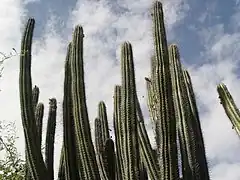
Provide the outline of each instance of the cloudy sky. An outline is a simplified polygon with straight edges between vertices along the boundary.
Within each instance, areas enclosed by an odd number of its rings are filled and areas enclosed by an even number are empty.
[[[127,40],[132,43],[135,61],[136,77],[138,93],[145,116],[149,134],[152,138],[151,128],[146,107],[146,93],[144,79],[149,74],[150,66],[149,60],[153,49],[153,44],[151,30],[151,20],[149,10],[152,3],[148,0],[54,0],[50,1],[44,0],[1,0],[0,9],[0,52],[9,55],[14,47],[19,53],[22,30],[28,17],[34,17],[36,21],[33,49],[33,63],[32,67],[33,83],[40,87],[40,101],[45,104],[47,114],[48,99],[55,96],[59,102],[57,131],[56,136],[55,165],[57,169],[62,140],[61,105],[63,93],[63,70],[67,44],[71,38],[73,28],[77,23],[83,26],[85,34],[84,44],[86,93],[90,120],[94,119],[97,114],[97,105],[100,100],[104,100],[107,105],[110,120],[112,116],[112,98],[114,85],[120,83],[120,70],[119,57],[120,44]],[[226,83],[236,102],[240,107],[240,82],[239,78],[240,56],[240,0],[227,1],[207,0],[162,0],[164,7],[165,18],[169,43],[177,43],[179,46],[183,64],[190,72],[192,78],[198,104],[212,180],[240,180],[240,141],[219,103],[216,85],[221,82]],[[24,143],[20,115],[18,87],[19,57],[15,56],[4,62],[4,69],[3,76],[0,80],[0,105],[1,119],[10,122],[16,122],[19,139],[17,145],[20,152],[24,152]],[[109,126],[112,127],[112,121]]]

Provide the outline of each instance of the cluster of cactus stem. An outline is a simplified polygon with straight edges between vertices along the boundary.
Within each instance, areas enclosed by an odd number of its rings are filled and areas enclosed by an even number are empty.
[[[121,47],[121,74],[122,80],[121,85],[116,85],[114,89],[114,111],[113,116],[114,134],[115,140],[110,136],[108,124],[106,105],[102,100],[98,106],[98,116],[95,120],[95,146],[93,143],[86,102],[83,61],[83,28],[79,25],[75,27],[72,39],[68,46],[65,65],[64,91],[62,108],[63,116],[63,142],[57,179],[62,180],[144,180],[150,179],[155,180],[206,180],[210,179],[204,145],[196,102],[189,73],[181,65],[179,52],[175,43],[168,46],[165,31],[162,4],[157,0],[153,5],[151,13],[153,21],[154,53],[151,59],[151,74],[146,80],[148,99],[148,107],[155,136],[156,148],[152,147],[148,136],[136,90],[134,65],[132,47],[129,42],[124,42]],[[31,18],[27,23],[23,36],[21,47],[20,68],[20,75],[19,80],[21,113],[25,139],[26,165],[26,179],[37,180],[54,180],[54,138],[55,134],[57,102],[55,98],[50,99],[45,148],[45,159],[42,154],[42,126],[44,105],[38,101],[39,97],[39,89],[36,85],[32,90],[31,67],[31,50],[34,26],[35,21]],[[238,133],[240,130],[239,112],[224,85],[219,85],[218,91],[226,111]]]

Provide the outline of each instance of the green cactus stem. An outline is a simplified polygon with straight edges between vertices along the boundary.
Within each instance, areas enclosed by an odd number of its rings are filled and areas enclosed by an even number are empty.
[[[77,161],[76,150],[77,152],[76,145],[76,137],[74,125],[73,108],[72,104],[71,89],[72,84],[71,83],[71,78],[70,59],[71,55],[72,45],[70,42],[67,49],[67,53],[65,63],[65,68],[64,87],[63,108],[63,141],[64,147],[63,145],[64,161],[64,168],[65,180],[70,180],[74,179],[75,180],[79,180],[79,170],[77,167]]]
[[[104,165],[107,176],[109,180],[114,180],[115,178],[115,156],[114,147],[114,143],[112,139],[108,138],[109,139],[106,139],[104,147],[103,157]]]
[[[114,109],[113,118],[113,122],[115,137],[116,155],[116,179],[118,180],[122,180],[124,177],[124,166],[123,145],[123,125],[121,122],[121,87],[120,85],[116,85],[114,88]]]
[[[102,131],[101,129],[102,133],[102,139],[104,143],[107,139],[111,138],[110,137],[109,132],[109,129],[107,117],[107,112],[105,103],[102,101],[100,101],[98,107],[98,114],[99,118],[102,123],[102,127],[101,125]]]
[[[102,126],[104,126],[103,123],[100,118],[95,118],[95,143],[96,151],[97,161],[99,169],[100,176],[102,180],[108,180],[107,172],[105,171],[104,156],[103,158],[104,148],[105,144],[103,140],[103,130]]]
[[[43,159],[40,146],[37,140],[37,127],[36,127],[33,104],[32,90],[31,67],[31,49],[33,33],[35,21],[34,19],[30,18],[27,23],[23,36],[21,46],[20,66],[19,81],[20,104],[21,110],[22,123],[24,131],[25,141],[26,145],[26,149],[27,163],[31,173],[31,177],[35,180],[49,180],[49,177]]]
[[[47,130],[45,148],[45,161],[48,172],[50,179],[54,179],[54,168],[53,170],[54,162],[54,141],[55,137],[56,121],[56,120],[57,102],[55,98],[51,98],[53,99],[49,99],[49,112],[48,117]]]
[[[71,63],[70,62],[71,67],[72,85],[72,94],[74,125],[75,127],[77,147],[78,151],[76,152],[78,157],[79,157],[78,162],[79,173],[80,179],[99,180],[100,178],[95,153],[90,130],[89,120],[86,102],[85,90],[83,62],[83,36],[84,38],[83,30],[81,26],[76,26],[73,36],[72,44]]]
[[[38,87],[35,85],[32,91],[33,106],[34,112],[35,112],[36,107],[38,103],[39,95],[40,92]]]
[[[153,25],[154,43],[155,65],[156,63],[155,72],[155,76],[153,82],[154,82],[153,86],[154,92],[158,102],[156,104],[157,111],[156,130],[156,140],[159,160],[161,179],[164,180],[175,180],[179,178],[178,161],[177,151],[176,134],[176,121],[174,111],[174,107],[172,93],[172,88],[169,61],[167,43],[163,14],[162,4],[160,2],[156,1],[153,6]]]
[[[60,157],[60,159],[58,171],[58,180],[66,180],[67,179],[65,175],[65,167],[64,152],[64,145],[62,145]]]
[[[228,90],[225,84],[222,83],[217,86],[217,89],[221,103],[225,111],[225,112],[229,119],[232,124],[232,128],[235,129],[236,132],[239,136],[240,138],[240,112],[236,105],[232,96]]]
[[[145,127],[144,120],[140,105],[140,104],[138,99],[136,95],[136,107],[138,123],[138,130],[139,140],[141,151],[141,157],[147,170],[151,179],[160,179],[159,166],[158,166],[156,158],[154,156],[153,152],[148,135]]]
[[[195,139],[196,143],[196,147],[197,161],[199,165],[198,170],[201,178],[197,177],[194,178],[210,180],[208,179],[210,179],[208,167],[208,163],[207,161],[205,148],[201,125],[200,122],[195,96],[190,76],[188,72],[189,71],[183,70],[184,79],[187,89],[187,96],[189,100],[192,115],[192,125]]]
[[[135,78],[133,58],[132,50],[132,46],[129,42],[125,42],[122,46],[121,51],[121,68],[122,72],[121,103],[121,119],[123,126],[123,132],[124,136],[123,139],[124,169],[125,180],[134,180],[139,179],[140,174],[139,165],[140,154],[139,150],[138,137],[137,125],[136,108],[136,100],[135,96],[136,92]]]
[[[42,127],[43,123],[44,109],[44,104],[42,103],[38,103],[37,107],[36,105],[35,114],[36,123],[38,135],[38,141],[41,148],[42,145]]]

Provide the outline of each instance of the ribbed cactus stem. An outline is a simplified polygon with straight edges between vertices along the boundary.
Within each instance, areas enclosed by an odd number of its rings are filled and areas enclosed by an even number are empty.
[[[147,131],[144,124],[144,120],[140,105],[140,104],[138,99],[136,95],[136,102],[137,102],[136,106],[138,123],[138,130],[139,142],[141,150],[141,157],[143,160],[144,164],[147,169],[148,172],[151,179],[160,179],[159,166],[158,166],[156,158],[154,156],[153,151],[151,146],[149,137],[148,136]]]
[[[37,107],[36,105],[35,113],[36,123],[38,135],[38,141],[41,148],[42,142],[42,127],[43,123],[44,109],[44,104],[42,103],[38,103]]]
[[[23,35],[21,47],[20,66],[19,81],[20,103],[21,108],[22,124],[23,126],[26,145],[26,151],[27,159],[32,178],[35,180],[49,180],[49,177],[43,159],[40,146],[37,140],[37,130],[35,120],[33,104],[32,91],[31,67],[31,49],[33,33],[35,21],[34,19],[29,19],[28,21]]]
[[[35,109],[38,103],[39,95],[40,92],[38,87],[35,85],[32,91],[33,106],[34,112],[35,110]]]
[[[51,98],[50,100],[49,98],[49,110],[47,128],[46,141],[45,146],[46,144],[45,151],[45,159],[46,165],[50,179],[54,179],[54,168],[53,170],[54,162],[54,143],[55,137],[56,121],[57,103],[56,99],[55,98]]]
[[[114,144],[113,140],[109,138],[105,141],[103,157],[104,165],[107,176],[109,180],[114,180],[115,178],[115,159]]]
[[[71,91],[72,82],[71,81],[71,74],[70,61],[71,55],[72,45],[70,42],[67,49],[67,53],[65,63],[65,68],[64,87],[63,108],[63,142],[64,164],[64,168],[65,180],[70,180],[74,179],[75,180],[79,180],[79,170],[77,167],[77,162],[76,147],[74,123],[73,112],[72,100]]]
[[[118,180],[122,180],[124,177],[124,168],[123,170],[124,165],[123,147],[123,125],[121,122],[121,87],[120,85],[116,85],[114,88],[114,109],[113,118],[113,122],[115,137],[116,155],[116,179]]]
[[[104,143],[108,138],[109,140],[110,135],[109,134],[109,128],[107,118],[107,112],[105,103],[102,101],[101,100],[98,106],[98,115],[102,125],[101,128],[102,128],[101,132],[102,130],[102,139]]]
[[[58,180],[66,180],[67,179],[65,175],[65,165],[64,150],[64,144],[61,149],[60,159],[58,171]]]
[[[96,151],[97,161],[99,169],[100,176],[102,180],[108,180],[107,173],[105,170],[104,161],[103,163],[103,158],[104,146],[105,144],[103,140],[103,133],[102,129],[103,131],[102,125],[103,127],[103,121],[100,120],[100,118],[95,118],[95,143]]]
[[[91,136],[88,113],[87,109],[86,100],[85,90],[83,60],[83,36],[84,38],[83,30],[81,26],[76,26],[74,31],[72,45],[71,62],[72,88],[72,95],[74,123],[75,127],[77,147],[78,150],[77,155],[79,157],[78,162],[78,167],[80,170],[80,179],[99,180],[100,178],[96,160],[95,153]]]
[[[140,156],[138,140],[137,122],[136,111],[136,91],[135,78],[133,58],[132,47],[129,42],[125,42],[122,46],[121,51],[121,60],[122,80],[122,84],[121,93],[122,91],[121,99],[122,97],[121,106],[121,116],[123,127],[123,131],[124,137],[123,136],[124,143],[123,141],[124,155],[124,170],[125,180],[134,180],[139,179],[140,174],[139,173],[139,164]]]
[[[104,143],[102,137],[102,126],[101,128],[102,124],[100,118],[95,118],[95,143],[96,151],[97,155],[101,155],[102,151],[103,153]]]
[[[188,72],[188,71],[185,70],[183,71],[184,79],[187,89],[187,96],[189,100],[191,112],[193,116],[192,123],[193,130],[195,138],[196,144],[196,148],[197,160],[199,164],[198,170],[200,175],[200,179],[204,179],[209,180],[210,178],[209,174],[208,165],[207,161],[205,148],[202,131],[197,107],[196,102],[195,96],[190,76]]]
[[[217,86],[217,90],[219,95],[220,101],[225,111],[225,112],[229,119],[232,124],[233,129],[235,129],[235,130],[240,137],[240,112],[235,103],[233,98],[232,97],[225,84],[222,83]]]
[[[109,156],[104,154],[105,153],[106,145],[109,145],[109,143],[107,144],[104,143],[109,139],[109,129],[108,125],[107,116],[106,106],[104,102],[102,101],[101,100],[99,104],[98,105],[98,115],[99,117],[95,119],[95,140],[98,162],[99,170],[101,179],[105,180],[112,179],[112,177],[113,173],[115,177],[115,172],[113,172],[112,171],[110,166],[109,168],[107,164],[108,163],[104,162],[106,158],[107,157]],[[114,163],[114,171],[115,171],[115,161]],[[111,169],[111,172],[108,171],[110,171]]]
[[[165,30],[163,13],[162,4],[158,1],[156,1],[153,6],[153,23],[154,45],[155,55],[156,73],[154,79],[154,92],[158,102],[156,106],[157,110],[156,131],[156,140],[159,159],[160,170],[161,178],[163,180],[175,180],[179,178],[178,169],[177,145],[176,140],[176,122],[174,113],[174,109],[172,93],[172,88],[170,72],[168,52],[166,34]]]
[[[177,45],[173,44],[169,46],[169,55],[171,70],[172,78],[172,82],[174,102],[175,114],[177,121],[178,133],[179,137],[181,154],[182,164],[182,174],[184,179],[192,179],[192,180],[200,178],[199,166],[200,166],[197,160],[196,148],[196,140],[194,134],[192,125],[193,115],[190,108],[189,100],[187,96],[187,88],[185,83],[182,69],[180,61],[180,57]]]
[[[157,108],[156,110],[157,103],[156,99],[153,99],[156,97],[153,90],[153,84],[152,80],[146,77],[145,78],[147,90],[147,102],[150,118],[151,122],[152,120],[152,125],[154,136],[155,134],[155,140],[156,138],[156,121],[157,119],[156,112]]]
[[[42,103],[36,104],[38,103],[39,95],[39,88],[36,86],[35,86],[32,91],[33,98],[33,106],[35,113],[35,118],[37,130],[37,142],[38,142],[40,147],[41,147],[42,135],[42,123],[44,111],[44,107]],[[28,165],[27,164],[28,160],[27,153],[25,153],[26,159],[25,176],[26,180],[30,180],[31,178],[31,176]]]

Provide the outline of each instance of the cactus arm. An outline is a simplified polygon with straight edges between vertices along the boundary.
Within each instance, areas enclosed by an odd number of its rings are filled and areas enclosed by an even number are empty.
[[[102,101],[101,100],[98,106],[99,112],[98,111],[99,115],[98,113],[99,118],[102,123],[102,137],[103,135],[102,139],[104,143],[108,138],[109,140],[110,135],[109,134],[109,128],[107,119],[107,115],[106,106],[104,102]]]
[[[105,141],[110,137],[109,133],[109,129],[108,125],[107,116],[106,106],[104,102],[102,101],[100,101],[98,105],[98,115],[99,117],[95,119],[95,140],[97,153],[98,159],[99,172],[100,172],[101,179],[108,179],[109,177],[109,173],[105,163],[104,162],[105,156],[104,158]]]
[[[124,179],[128,180],[132,180],[139,179],[140,174],[139,173],[139,159],[140,155],[138,141],[137,121],[136,112],[136,100],[135,96],[136,92],[135,78],[134,69],[133,56],[131,43],[126,42],[122,44],[121,54],[121,58],[122,80],[122,87],[121,89],[122,93],[121,98],[122,96],[121,107],[121,116],[123,125],[124,135],[124,140],[123,144],[124,152],[124,165],[125,177]]]
[[[64,145],[63,143],[61,150],[60,159],[58,171],[58,180],[66,180],[65,175],[65,164],[64,153],[65,155],[64,150]]]
[[[41,148],[42,142],[42,127],[44,112],[44,104],[42,103],[38,103],[37,107],[36,105],[35,113],[36,123],[38,135],[38,141]]]
[[[31,173],[32,178],[35,180],[41,180],[43,179],[48,180],[49,178],[43,159],[41,152],[41,148],[37,142],[37,130],[35,121],[33,105],[32,96],[32,90],[31,67],[31,49],[33,33],[35,21],[34,19],[29,19],[26,26],[22,40],[21,49],[20,63],[19,84],[20,102],[22,121],[23,126],[26,145],[26,152],[28,159],[27,159]]]
[[[191,109],[191,113],[193,114],[192,125],[197,147],[196,148],[197,159],[199,164],[199,169],[200,179],[204,179],[209,180],[210,178],[209,172],[208,165],[205,148],[201,125],[200,122],[195,96],[190,76],[188,72],[188,71],[185,70],[183,71],[184,79],[187,89],[187,96],[189,99],[189,101]]]
[[[83,30],[81,26],[76,26],[73,36],[72,47],[71,65],[72,85],[73,112],[75,129],[76,134],[76,138],[79,160],[78,167],[83,169],[80,174],[80,179],[98,180],[100,179],[99,172],[97,165],[95,153],[91,136],[89,121],[86,102],[85,89],[84,79],[83,58],[83,36],[84,38]]]
[[[225,84],[222,83],[217,86],[217,89],[221,103],[225,111],[225,112],[233,126],[236,132],[239,136],[240,138],[240,112],[235,103],[232,97]]]
[[[155,64],[156,64],[154,81],[154,91],[156,97],[158,101],[156,106],[158,119],[156,121],[156,141],[158,149],[160,169],[161,179],[164,180],[174,180],[179,178],[178,167],[177,147],[176,138],[176,122],[174,112],[174,108],[172,94],[172,88],[170,72],[168,52],[166,35],[164,23],[162,4],[158,1],[156,1],[153,6],[153,24],[154,44]]]
[[[79,180],[79,169],[77,168],[76,143],[75,139],[74,122],[73,115],[72,111],[73,111],[71,92],[71,78],[70,59],[72,46],[70,42],[67,49],[67,53],[65,63],[65,70],[64,85],[63,110],[63,143],[64,163],[65,168],[64,171],[66,180],[70,180],[74,179],[75,180]]]
[[[49,100],[49,110],[47,128],[46,141],[45,146],[46,144],[45,151],[45,161],[46,165],[49,175],[50,179],[54,179],[54,168],[53,170],[54,162],[54,144],[56,125],[56,116],[57,106],[57,102],[55,98],[53,98]]]
[[[141,151],[141,155],[143,159],[144,164],[146,167],[149,174],[150,178],[155,180],[160,179],[159,168],[159,167],[155,158],[154,157],[153,152],[148,135],[147,136],[147,131],[144,124],[144,120],[141,109],[139,101],[137,95],[136,98],[136,107],[138,123],[138,132],[139,140]]]
[[[103,159],[104,145],[105,145],[103,139],[103,133],[102,129],[103,131],[102,125],[103,127],[103,123],[100,118],[95,118],[95,144],[96,150],[97,162],[99,169],[100,176],[102,180],[108,180],[107,173],[105,170]]]
[[[32,97],[33,103],[33,107],[34,113],[36,108],[36,107],[38,103],[39,95],[40,92],[38,87],[35,85],[32,91]]]
[[[103,155],[103,160],[106,173],[109,180],[114,180],[115,178],[115,159],[114,144],[113,140],[109,138],[109,139],[106,140],[105,143]]]
[[[121,87],[120,85],[116,85],[114,89],[114,109],[113,118],[113,122],[115,137],[116,155],[116,179],[118,180],[122,180],[124,177],[124,171],[123,166],[124,168],[123,162],[124,164],[123,157],[124,159],[123,154],[123,129],[121,121]]]
[[[95,144],[97,156],[98,156],[99,154],[100,156],[103,151],[104,143],[103,144],[102,133],[102,126],[101,128],[102,124],[100,118],[95,118]]]
[[[182,162],[182,174],[184,179],[193,179],[196,177],[200,177],[199,171],[199,164],[197,160],[196,148],[196,140],[194,134],[192,125],[193,117],[190,106],[188,97],[187,96],[187,88],[185,83],[182,69],[180,61],[180,57],[178,49],[174,43],[169,46],[169,55],[171,70],[172,78],[172,82],[174,102],[175,114],[177,121],[177,127],[180,145],[181,156]]]

